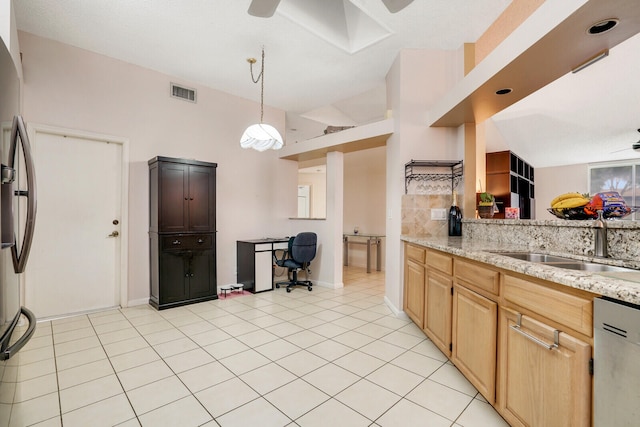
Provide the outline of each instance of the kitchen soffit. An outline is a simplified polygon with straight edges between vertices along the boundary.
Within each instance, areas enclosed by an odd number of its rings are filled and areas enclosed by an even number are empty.
[[[475,123],[483,121],[569,72],[578,65],[597,53],[615,46],[640,32],[640,9],[636,0],[621,0],[614,2],[605,2],[598,0],[590,0],[527,48],[504,67],[494,71],[488,70],[480,63],[443,99],[434,108],[430,126],[441,127],[456,127],[464,123]],[[597,22],[611,17],[619,18],[620,24],[613,30],[596,36],[587,34],[587,29]],[[504,96],[496,96],[495,91],[506,87],[513,88],[513,92]],[[544,4],[534,14],[537,18],[544,17],[545,9]],[[474,85],[474,81],[480,73],[488,77]],[[531,30],[524,23],[514,33]],[[499,55],[504,44],[495,49]],[[492,53],[482,62],[491,61]]]

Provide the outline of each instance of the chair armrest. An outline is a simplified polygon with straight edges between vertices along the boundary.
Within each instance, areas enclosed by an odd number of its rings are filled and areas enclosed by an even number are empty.
[[[284,249],[277,249],[273,251],[273,262],[277,265],[281,265],[284,261],[285,260],[290,258],[289,251]],[[282,256],[278,259],[278,252],[282,252]]]

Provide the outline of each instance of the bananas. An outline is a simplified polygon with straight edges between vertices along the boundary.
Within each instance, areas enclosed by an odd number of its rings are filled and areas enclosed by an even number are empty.
[[[565,193],[554,198],[551,202],[551,207],[554,209],[565,209],[581,207],[586,205],[590,200],[590,198],[584,196],[583,194],[575,192],[570,193]]]

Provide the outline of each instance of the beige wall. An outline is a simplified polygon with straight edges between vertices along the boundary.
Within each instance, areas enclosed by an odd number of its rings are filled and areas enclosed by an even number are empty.
[[[344,231],[348,233],[353,232],[355,226],[359,227],[359,234],[374,234],[385,235],[386,231],[385,215],[386,193],[386,146],[345,154],[344,159],[344,213],[343,217]],[[349,245],[349,265],[361,267],[366,267],[366,245]],[[383,238],[381,262],[384,270],[384,242]],[[371,262],[375,263],[375,258],[372,254]]]
[[[239,139],[245,128],[257,119],[258,106],[254,102],[190,83],[179,82],[198,89],[198,102],[194,104],[169,97],[169,84],[175,79],[166,75],[25,33],[19,33],[23,57],[24,85],[24,116],[29,122],[116,136],[129,139],[129,278],[129,301],[143,301],[149,295],[148,212],[148,160],[157,155],[195,159],[218,163],[217,178],[217,249],[218,285],[234,283],[236,278],[236,240],[279,235],[293,235],[302,228],[301,224],[287,220],[296,215],[296,188],[297,162],[278,159],[277,151],[260,152],[240,149]],[[265,107],[265,121],[285,132],[285,115],[283,111]]]
[[[388,108],[393,110],[395,129],[387,142],[386,211],[386,253],[385,266],[386,274],[385,299],[390,306],[402,311],[403,257],[402,244],[400,240],[401,230],[402,201],[404,193],[404,165],[411,160],[445,160],[462,159],[464,154],[464,141],[457,129],[447,128],[432,128],[427,126],[430,108],[448,92],[463,75],[462,51],[444,51],[407,49],[400,52],[387,75],[387,96]]]
[[[535,219],[556,219],[547,210],[552,199],[561,194],[568,192],[573,192],[588,193],[588,164],[581,164],[579,165],[570,165],[557,167],[539,168],[535,168]]]

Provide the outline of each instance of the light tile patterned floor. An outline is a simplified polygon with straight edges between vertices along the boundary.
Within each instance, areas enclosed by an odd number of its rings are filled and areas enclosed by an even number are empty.
[[[441,426],[488,427],[508,425],[412,322],[396,318],[384,303],[384,274],[353,267],[345,268],[345,288],[336,290],[317,287],[311,292],[301,286],[288,293],[283,289],[158,311],[147,305],[39,323],[34,337],[20,353],[0,367],[0,426],[9,426],[262,426]]]

